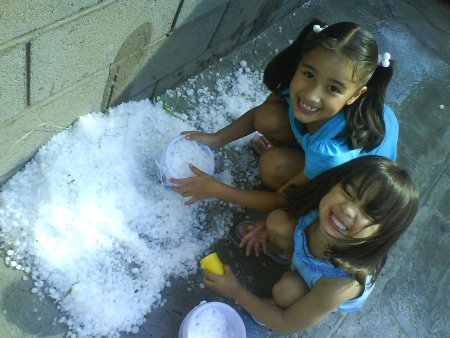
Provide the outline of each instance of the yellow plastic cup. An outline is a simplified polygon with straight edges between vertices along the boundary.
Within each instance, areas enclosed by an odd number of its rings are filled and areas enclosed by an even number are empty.
[[[217,254],[217,253],[214,252],[207,256],[201,260],[200,259],[200,264],[202,268],[219,275],[223,275],[224,274],[224,270],[221,262]]]

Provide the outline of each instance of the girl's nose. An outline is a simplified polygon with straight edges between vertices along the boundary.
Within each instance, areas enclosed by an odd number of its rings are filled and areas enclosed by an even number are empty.
[[[307,92],[306,98],[309,102],[313,103],[317,103],[320,102],[320,88],[317,86],[311,86]]]
[[[355,204],[351,202],[347,202],[347,203],[342,204],[342,208],[343,214],[347,217],[351,219],[355,218],[357,214],[357,208],[358,208]]]

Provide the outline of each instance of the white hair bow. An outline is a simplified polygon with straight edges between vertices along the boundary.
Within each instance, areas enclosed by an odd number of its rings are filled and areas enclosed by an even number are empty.
[[[389,53],[385,53],[383,54],[378,56],[378,64],[384,67],[389,67],[390,63],[389,61],[391,56]]]
[[[328,26],[326,25],[325,24],[323,28],[319,25],[314,25],[313,28],[313,32],[318,33],[320,32]]]

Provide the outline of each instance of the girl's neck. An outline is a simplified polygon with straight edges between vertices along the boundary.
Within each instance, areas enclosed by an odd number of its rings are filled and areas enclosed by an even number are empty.
[[[326,236],[322,229],[320,225],[320,221],[317,220],[307,228],[307,232],[306,233],[307,237],[307,241],[308,247],[310,254],[317,258],[324,260],[328,258],[325,253],[328,247],[330,238]]]
[[[346,245],[336,241],[327,234],[323,229],[320,224],[320,220],[316,220],[309,228],[308,226],[306,234],[307,236],[307,242],[308,248],[310,252],[314,257],[325,260],[329,258],[326,253],[330,247],[342,247]]]
[[[318,131],[322,126],[328,122],[331,118],[330,119],[318,121],[307,123],[304,124],[309,134],[312,135]]]

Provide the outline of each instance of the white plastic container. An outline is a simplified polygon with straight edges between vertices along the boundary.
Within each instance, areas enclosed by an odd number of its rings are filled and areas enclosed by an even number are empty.
[[[201,170],[211,175],[214,173],[214,156],[209,147],[197,141],[191,141],[185,140],[185,135],[180,135],[171,141],[166,148],[161,151],[160,160],[155,159],[155,162],[158,168],[158,177],[167,190],[171,188],[170,187],[175,185],[168,180],[171,178],[185,178],[195,176],[189,169],[188,166],[189,162],[193,164]],[[190,147],[191,153],[176,153],[178,147],[184,143]],[[182,175],[180,172],[180,160],[186,160],[182,163],[183,167]]]
[[[178,338],[246,338],[246,330],[242,319],[236,310],[224,303],[218,302],[204,302],[192,309],[184,319],[181,325]]]

